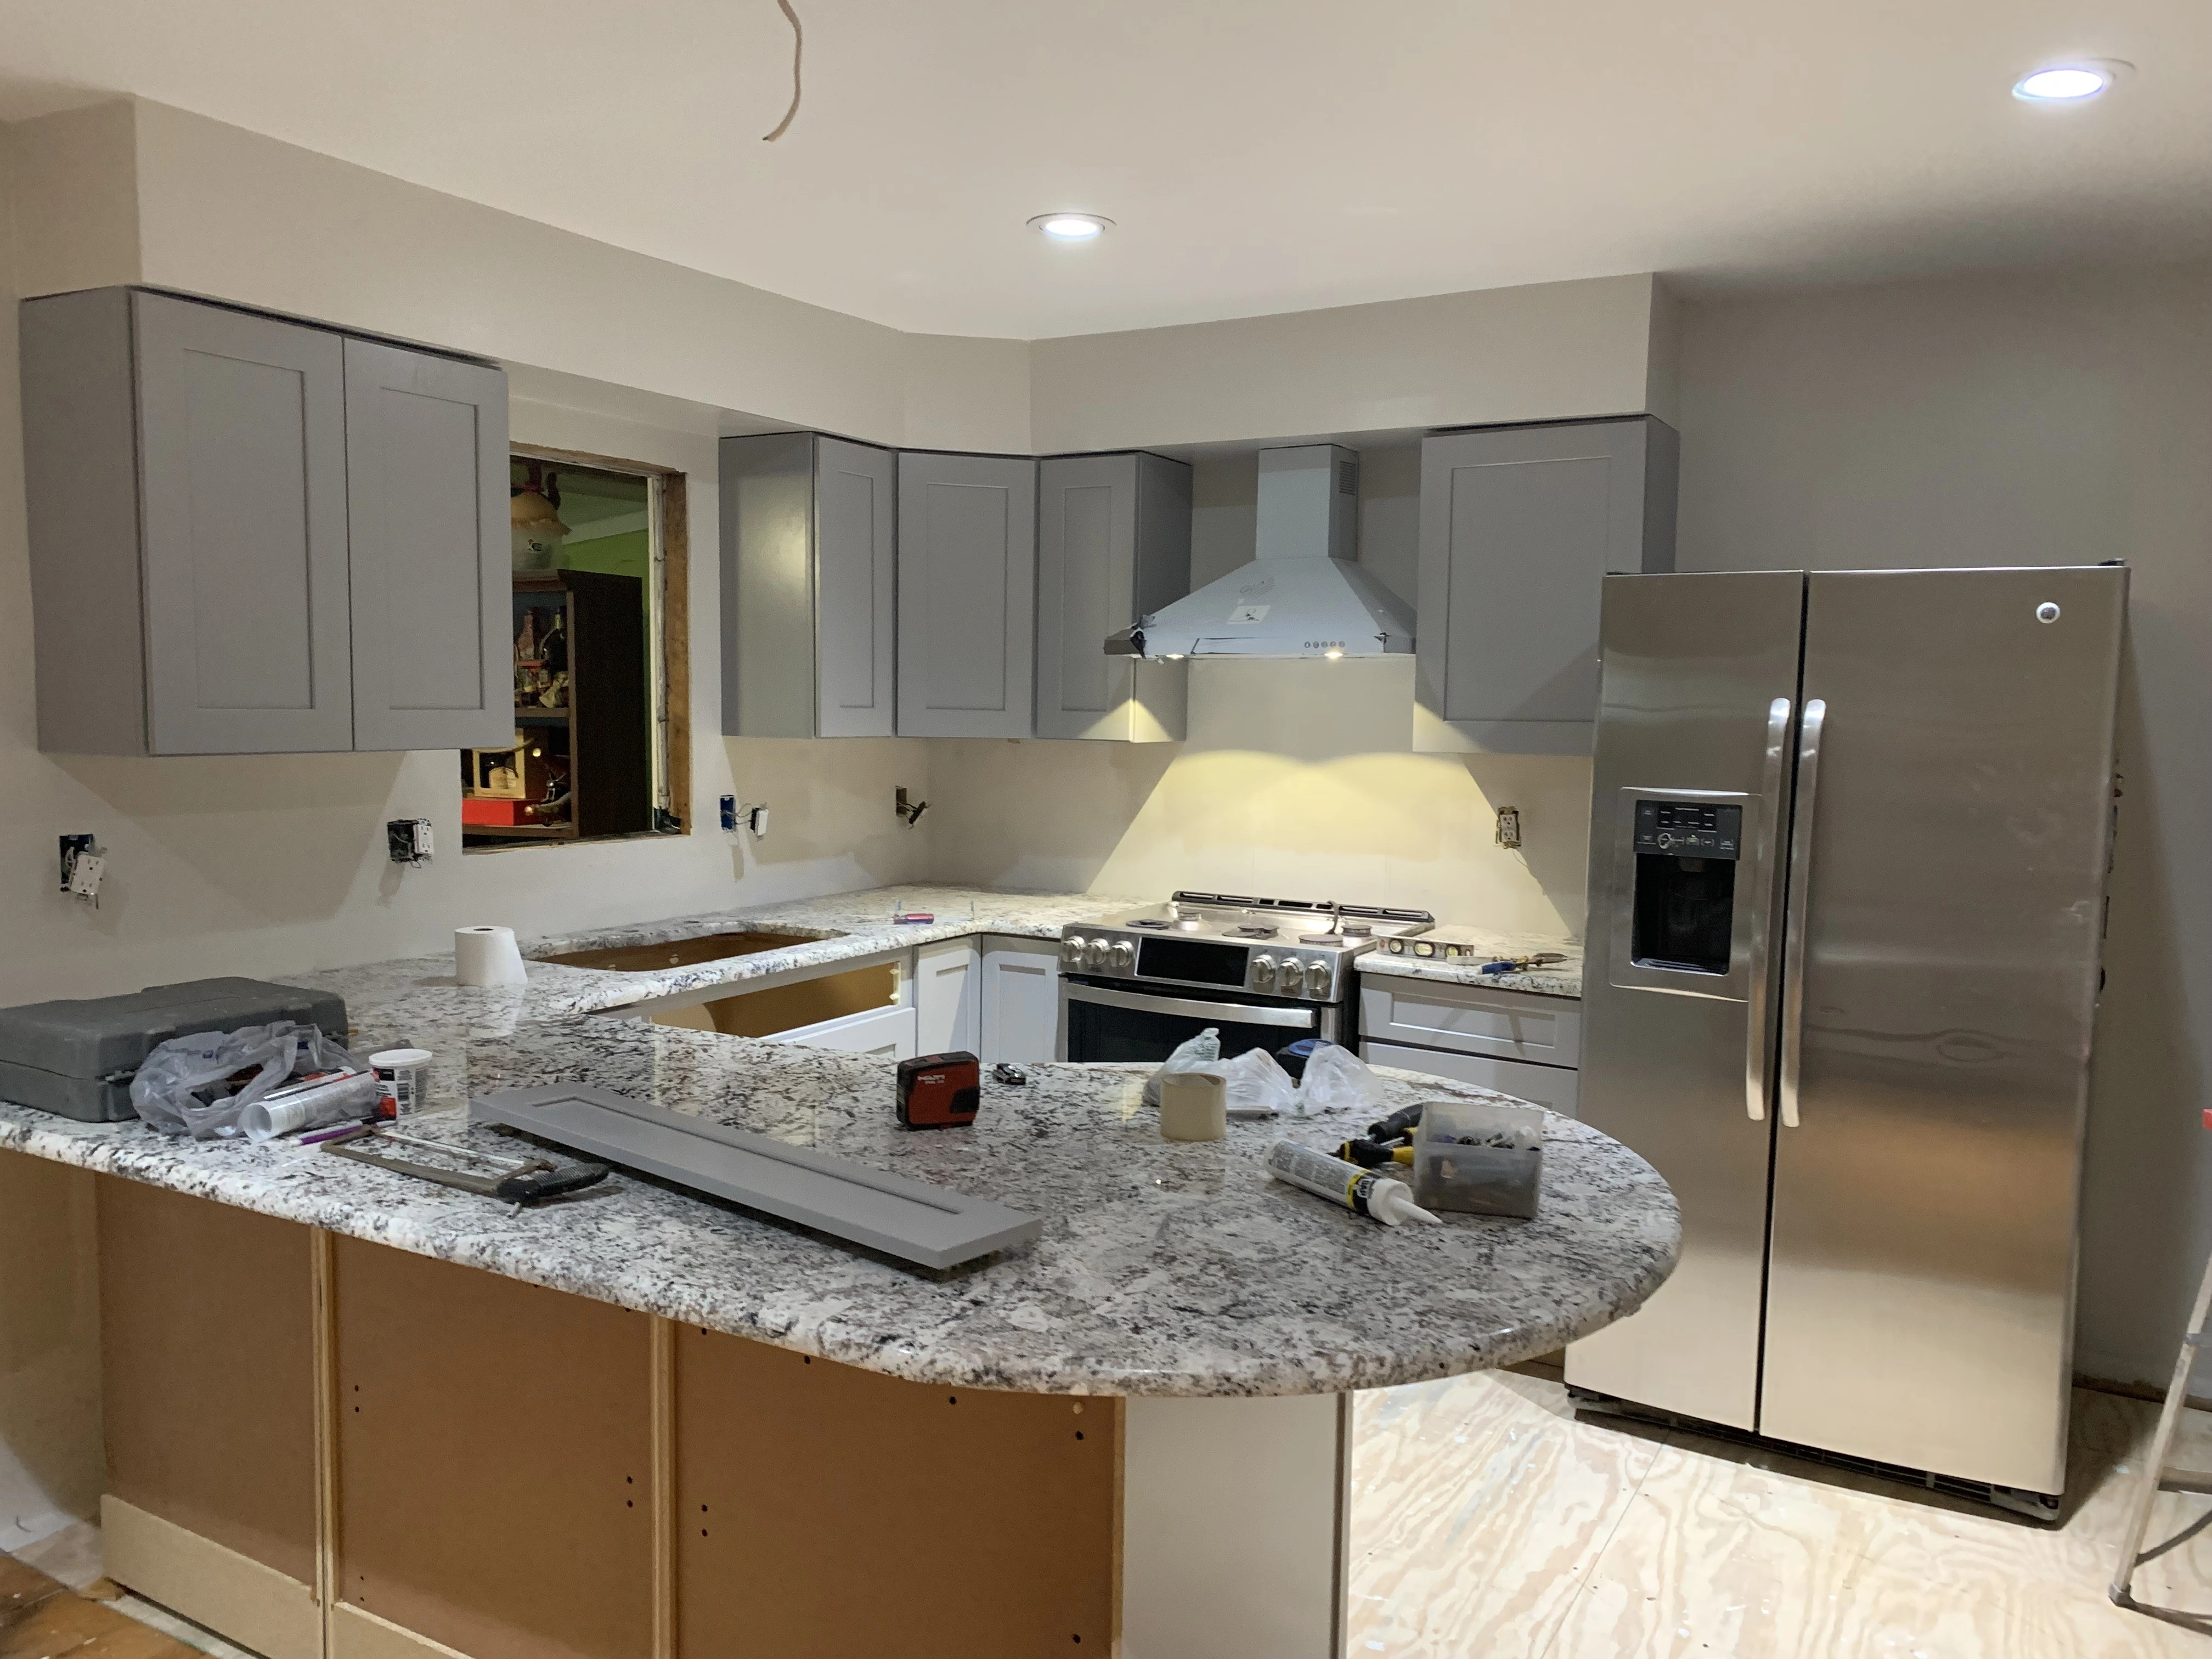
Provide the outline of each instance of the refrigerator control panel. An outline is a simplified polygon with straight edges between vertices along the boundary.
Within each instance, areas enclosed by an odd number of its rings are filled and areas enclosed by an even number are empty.
[[[1636,804],[1634,846],[1637,853],[1727,860],[1738,859],[1741,836],[1742,807],[1735,805],[1639,799]]]

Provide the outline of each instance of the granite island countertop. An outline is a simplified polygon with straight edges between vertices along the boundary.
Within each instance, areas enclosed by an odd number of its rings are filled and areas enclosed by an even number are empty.
[[[1443,1226],[1389,1229],[1267,1179],[1260,1157],[1278,1134],[1328,1146],[1364,1126],[1367,1111],[1236,1124],[1224,1143],[1166,1144],[1139,1098],[1145,1066],[1035,1066],[1025,1088],[990,1083],[975,1126],[918,1134],[896,1127],[889,1065],[861,1057],[621,1020],[572,1018],[465,1045],[471,1090],[585,1081],[1023,1207],[1045,1220],[1039,1243],[942,1276],[910,1269],[737,1208],[620,1174],[573,1198],[525,1211],[293,1145],[171,1140],[138,1124],[90,1125],[0,1105],[0,1145],[915,1381],[1049,1393],[1229,1395],[1334,1392],[1420,1380],[1513,1363],[1586,1334],[1638,1307],[1673,1268],[1680,1231],[1673,1195],[1646,1163],[1620,1145],[1567,1118],[1549,1117],[1542,1211],[1533,1222],[1450,1216]],[[410,1120],[412,1133],[511,1152],[517,1142],[447,1105]],[[1486,1097],[1472,1086],[1391,1072],[1386,1109],[1425,1096]]]
[[[642,1000],[981,933],[1052,939],[1062,926],[1126,907],[1126,900],[910,886],[748,908],[525,945],[538,954],[731,930],[792,931],[791,950],[636,975],[531,963],[525,987],[459,988],[446,956],[292,976],[345,994],[358,1048],[413,1042],[434,1051],[429,1108],[410,1125],[428,1137],[512,1150],[510,1136],[467,1122],[466,1098],[506,1086],[585,1081],[1006,1202],[1044,1218],[1040,1242],[941,1277],[897,1265],[729,1206],[621,1174],[576,1197],[528,1212],[289,1145],[173,1141],[137,1124],[90,1125],[0,1104],[1,1146],[918,1381],[1068,1394],[1268,1395],[1378,1387],[1515,1363],[1632,1312],[1670,1273],[1680,1243],[1674,1197],[1640,1157],[1571,1119],[1549,1116],[1543,1212],[1530,1223],[1453,1216],[1443,1227],[1390,1230],[1266,1179],[1260,1156],[1278,1134],[1331,1148],[1374,1115],[1363,1110],[1235,1126],[1223,1144],[1164,1144],[1139,1097],[1144,1066],[1036,1066],[1024,1089],[987,1083],[985,1112],[975,1127],[915,1134],[896,1127],[886,1061],[593,1015]],[[1473,1085],[1389,1071],[1386,1109],[1425,1096],[1487,1097]],[[939,915],[920,928],[889,922],[892,896]]]

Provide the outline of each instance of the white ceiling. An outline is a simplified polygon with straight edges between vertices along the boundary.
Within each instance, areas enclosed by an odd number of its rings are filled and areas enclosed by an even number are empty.
[[[2212,0],[793,0],[807,27],[805,101],[787,137],[761,143],[787,101],[790,33],[774,0],[0,0],[0,119],[129,91],[682,264],[908,329],[1033,338],[1648,269],[1729,283],[1867,277],[2016,264],[2193,256],[2212,246]],[[2128,58],[2139,72],[2106,98],[2077,108],[2030,107],[2008,95],[2019,73],[2073,55]],[[1052,246],[1023,222],[1054,208],[1093,210],[1120,222],[1097,246]]]

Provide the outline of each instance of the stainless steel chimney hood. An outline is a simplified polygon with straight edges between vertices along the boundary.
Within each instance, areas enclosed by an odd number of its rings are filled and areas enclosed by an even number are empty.
[[[1359,460],[1354,453],[1333,444],[1265,449],[1259,455],[1255,559],[1107,640],[1107,653],[1170,659],[1182,657],[1330,658],[1411,653],[1414,647],[1412,611],[1356,563]]]

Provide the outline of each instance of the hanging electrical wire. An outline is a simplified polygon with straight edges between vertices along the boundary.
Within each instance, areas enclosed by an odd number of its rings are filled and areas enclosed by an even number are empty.
[[[774,130],[764,136],[763,142],[774,142],[781,138],[791,125],[799,110],[801,96],[801,62],[803,52],[803,28],[799,17],[789,0],[777,0],[780,8],[791,24],[794,37],[793,64],[793,96],[787,111]]]

